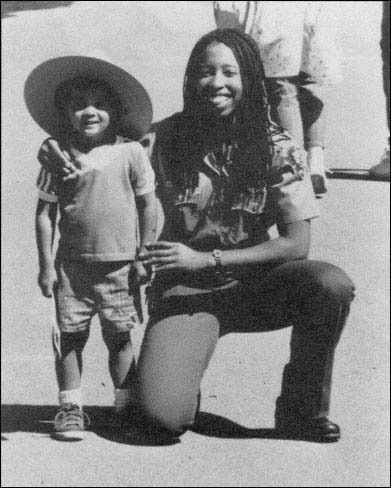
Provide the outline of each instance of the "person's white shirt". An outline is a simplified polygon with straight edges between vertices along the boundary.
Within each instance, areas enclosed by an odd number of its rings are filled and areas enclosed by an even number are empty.
[[[259,46],[266,76],[280,78],[296,76],[302,71],[309,75],[311,81],[321,84],[327,83],[332,84],[340,82],[342,78],[340,56],[335,44],[339,18],[338,2],[306,1],[214,1],[214,9],[217,28],[234,27],[241,28],[255,40]]]

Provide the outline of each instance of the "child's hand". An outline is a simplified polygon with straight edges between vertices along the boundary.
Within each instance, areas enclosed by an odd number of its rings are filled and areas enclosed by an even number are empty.
[[[57,141],[52,138],[48,138],[43,143],[38,153],[38,159],[42,166],[53,172],[58,173],[63,176],[63,180],[65,181],[77,178],[80,172],[73,163],[68,152],[64,150],[62,151]]]
[[[44,268],[40,271],[38,279],[38,283],[41,289],[43,295],[48,298],[52,297],[54,284],[56,283],[56,273],[54,267],[47,267],[49,268]]]
[[[139,286],[145,284],[149,281],[151,273],[147,271],[146,267],[145,267],[141,261],[135,260],[137,261],[134,261],[132,266],[135,274],[134,280],[136,285]]]

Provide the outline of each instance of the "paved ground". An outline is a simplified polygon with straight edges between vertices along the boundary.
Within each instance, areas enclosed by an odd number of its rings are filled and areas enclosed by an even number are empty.
[[[157,120],[181,108],[181,80],[188,54],[197,37],[214,26],[208,2],[185,2],[187,11],[178,10],[178,2],[75,2],[69,7],[18,13],[3,20],[2,189],[2,486],[345,486],[388,486],[389,430],[389,255],[389,183],[345,180],[330,180],[328,196],[322,201],[322,218],[315,224],[312,255],[342,266],[356,282],[357,296],[336,357],[331,417],[340,423],[344,432],[340,443],[328,445],[273,439],[273,403],[279,392],[282,369],[288,354],[289,330],[263,334],[230,335],[221,341],[203,383],[202,422],[200,432],[186,432],[180,443],[169,446],[148,446],[133,438],[115,437],[93,432],[82,444],[64,444],[51,440],[49,434],[56,403],[56,388],[48,333],[53,315],[52,303],[42,298],[36,285],[37,266],[35,252],[33,216],[35,203],[36,152],[44,135],[31,121],[23,104],[23,83],[33,66],[54,55],[104,49],[114,61],[126,66],[143,82],[151,94]],[[345,83],[329,93],[328,159],[332,167],[366,168],[378,160],[386,138],[385,109],[381,86],[379,40],[380,2],[342,2],[345,15],[343,36]],[[89,413],[97,423],[104,418],[112,401],[112,390],[106,366],[106,355],[96,326],[85,353],[85,395]],[[103,26],[106,19],[116,29]]]

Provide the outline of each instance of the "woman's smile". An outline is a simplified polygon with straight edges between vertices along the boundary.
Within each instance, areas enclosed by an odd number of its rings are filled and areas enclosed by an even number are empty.
[[[200,67],[200,70],[197,88],[199,94],[206,103],[206,106],[218,117],[225,117],[233,113],[236,109],[242,97],[242,83],[239,65],[231,49],[223,43],[218,43],[214,42],[206,48],[204,60]]]

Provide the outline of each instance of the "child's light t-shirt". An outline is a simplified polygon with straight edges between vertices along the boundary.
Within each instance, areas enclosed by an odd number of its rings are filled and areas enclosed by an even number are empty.
[[[67,260],[80,260],[88,262],[107,261],[122,261],[133,260],[136,254],[138,226],[137,211],[135,197],[152,192],[155,188],[155,176],[148,157],[139,142],[127,142],[118,135],[115,144],[96,147],[87,154],[82,154],[75,159],[75,163],[80,169],[80,174],[77,179],[63,182],[59,176],[42,168],[38,178],[39,199],[59,204],[61,215],[59,224],[60,238],[57,257]]]

